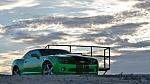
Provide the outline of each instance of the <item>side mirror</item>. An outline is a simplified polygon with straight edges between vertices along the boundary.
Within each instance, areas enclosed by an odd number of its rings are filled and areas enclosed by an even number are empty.
[[[40,56],[36,54],[31,54],[31,57],[36,57],[38,60],[40,57]]]

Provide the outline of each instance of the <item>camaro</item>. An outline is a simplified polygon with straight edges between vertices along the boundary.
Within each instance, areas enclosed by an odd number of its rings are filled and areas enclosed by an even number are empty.
[[[69,52],[69,51],[61,49],[36,49],[28,52],[20,59],[15,59],[12,65],[12,73],[13,75],[30,74],[41,74],[45,75],[58,74],[97,74],[98,72],[98,63],[97,59],[90,57],[83,56],[79,54],[74,54]]]

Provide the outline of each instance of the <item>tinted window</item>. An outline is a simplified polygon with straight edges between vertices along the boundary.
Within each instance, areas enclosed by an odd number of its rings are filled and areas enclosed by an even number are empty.
[[[24,57],[26,59],[31,58],[31,54],[35,54],[40,55],[39,51],[37,50],[32,50],[28,52],[24,55],[23,59]]]
[[[31,57],[31,52],[33,51],[30,51],[26,53],[23,58],[26,59]]]
[[[71,53],[65,50],[57,49],[41,49],[40,52],[42,56],[52,55],[61,54],[69,54]]]

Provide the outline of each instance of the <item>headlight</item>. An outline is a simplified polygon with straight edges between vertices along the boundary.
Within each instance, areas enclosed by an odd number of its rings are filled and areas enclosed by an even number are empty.
[[[92,64],[98,64],[97,60],[95,59],[93,59],[92,62]]]
[[[70,61],[68,59],[64,58],[59,58],[59,62],[63,64],[66,64]]]

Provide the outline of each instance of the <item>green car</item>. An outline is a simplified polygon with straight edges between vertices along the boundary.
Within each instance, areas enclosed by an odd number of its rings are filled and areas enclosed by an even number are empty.
[[[98,72],[98,63],[97,59],[90,57],[86,57],[79,54],[74,54],[69,52],[69,51],[61,49],[36,49],[28,52],[22,57],[24,58],[18,59],[17,59],[13,62],[12,67],[12,74],[14,75],[31,74],[41,74],[45,75],[58,74],[97,74]]]

